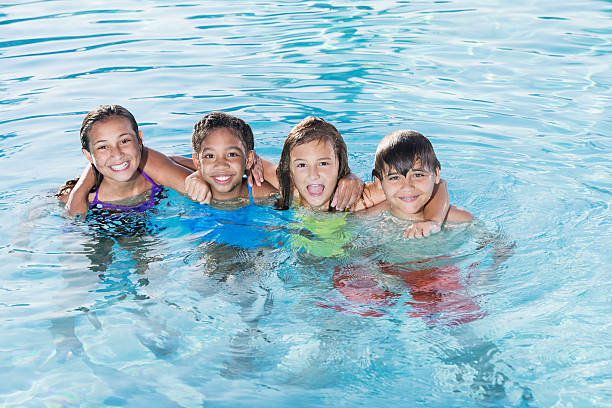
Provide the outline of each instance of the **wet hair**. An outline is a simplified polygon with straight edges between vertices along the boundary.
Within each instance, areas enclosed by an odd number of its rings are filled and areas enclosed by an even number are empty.
[[[336,155],[339,165],[337,180],[339,180],[350,173],[346,145],[340,133],[333,125],[318,117],[312,116],[308,116],[295,126],[290,132],[285,140],[283,148],[277,169],[277,176],[279,183],[279,190],[280,196],[276,204],[277,209],[285,210],[290,207],[293,196],[293,182],[291,178],[290,167],[290,155],[292,150],[298,146],[313,141],[326,142],[330,142]],[[329,210],[333,210],[330,205]]]
[[[80,139],[82,148],[90,153],[89,138],[92,129],[95,124],[102,122],[115,117],[122,117],[128,119],[136,135],[139,139],[138,125],[133,115],[125,108],[119,105],[100,105],[86,115],[82,122],[80,132]],[[56,195],[58,197],[69,193],[79,179],[77,178],[68,181],[62,186]],[[95,182],[90,192],[95,192],[102,182],[103,175],[92,165],[95,177]]]
[[[383,138],[378,145],[376,152],[375,159],[374,168],[371,175],[382,181],[385,170],[393,169],[404,176],[413,168],[415,161],[420,160],[423,167],[432,172],[441,167],[430,141],[420,133],[412,130],[399,130],[390,133]]]
[[[254,139],[252,129],[244,120],[226,113],[217,111],[206,114],[194,126],[192,138],[192,144],[193,150],[196,154],[200,154],[203,141],[209,135],[216,129],[222,128],[226,128],[239,139],[242,141],[247,153],[254,149]]]

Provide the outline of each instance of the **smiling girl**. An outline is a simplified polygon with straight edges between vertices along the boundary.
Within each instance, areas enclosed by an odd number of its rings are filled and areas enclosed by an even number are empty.
[[[69,181],[62,187],[57,195],[60,200],[66,202],[66,211],[71,214],[85,214],[90,209],[101,209],[125,212],[141,212],[156,205],[163,185],[181,193],[185,192],[185,179],[191,171],[175,163],[163,154],[144,147],[142,143],[142,136],[134,116],[126,109],[118,105],[102,105],[88,113],[82,123],[80,134],[82,152],[91,165],[87,166],[79,179]]]

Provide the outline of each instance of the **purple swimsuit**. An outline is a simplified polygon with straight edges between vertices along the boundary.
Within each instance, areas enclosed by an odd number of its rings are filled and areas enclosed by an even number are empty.
[[[95,193],[95,197],[90,205],[90,209],[98,208],[99,209],[104,209],[121,211],[126,212],[142,212],[146,210],[155,206],[157,202],[156,200],[156,196],[161,190],[162,192],[162,187],[158,185],[149,177],[142,171],[139,168],[138,170],[143,176],[147,180],[152,184],[152,189],[150,198],[146,201],[136,206],[128,206],[112,204],[101,202],[98,198],[99,186]]]

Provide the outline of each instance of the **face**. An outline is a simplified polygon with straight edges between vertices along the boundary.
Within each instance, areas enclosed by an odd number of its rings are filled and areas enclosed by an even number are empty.
[[[332,194],[336,187],[339,168],[339,163],[331,142],[320,140],[316,140],[294,147],[290,153],[290,169],[292,181],[300,196],[302,203],[311,207],[327,211]]]
[[[241,140],[226,128],[214,129],[202,142],[201,151],[199,155],[194,153],[193,158],[195,164],[203,178],[210,186],[214,199],[230,199],[239,197],[241,192],[243,175],[245,174],[245,170],[251,166],[253,159],[254,151],[247,152]]]
[[[421,161],[417,159],[414,163],[412,168],[405,176],[400,174],[393,168],[385,167],[381,182],[383,190],[392,213],[401,218],[415,218],[422,210],[431,197],[434,186],[440,180],[438,168],[433,172],[425,168],[421,165]]]
[[[141,153],[142,149],[140,136],[136,134],[129,120],[123,117],[112,117],[94,124],[89,134],[89,151],[82,149],[85,156],[96,168],[104,176],[104,180],[122,182],[131,181],[140,174],[137,171],[141,158]]]

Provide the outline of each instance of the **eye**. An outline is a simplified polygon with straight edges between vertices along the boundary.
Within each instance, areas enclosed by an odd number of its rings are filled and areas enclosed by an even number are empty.
[[[235,152],[229,152],[228,155],[228,157],[239,157],[239,154]]]
[[[96,150],[106,150],[107,148],[107,146],[104,145],[96,147]]]
[[[328,166],[329,164],[329,162],[325,161],[321,161],[320,164],[322,166]]]
[[[123,144],[127,144],[132,141],[131,140],[130,138],[129,138],[125,138],[121,140],[120,143]]]
[[[211,153],[207,153],[202,156],[205,159],[213,159],[214,157],[215,156]]]
[[[426,177],[426,174],[421,172],[417,172],[412,175],[416,178],[419,178]]]
[[[305,168],[306,166],[306,164],[304,163],[299,163],[295,166],[298,168]]]

